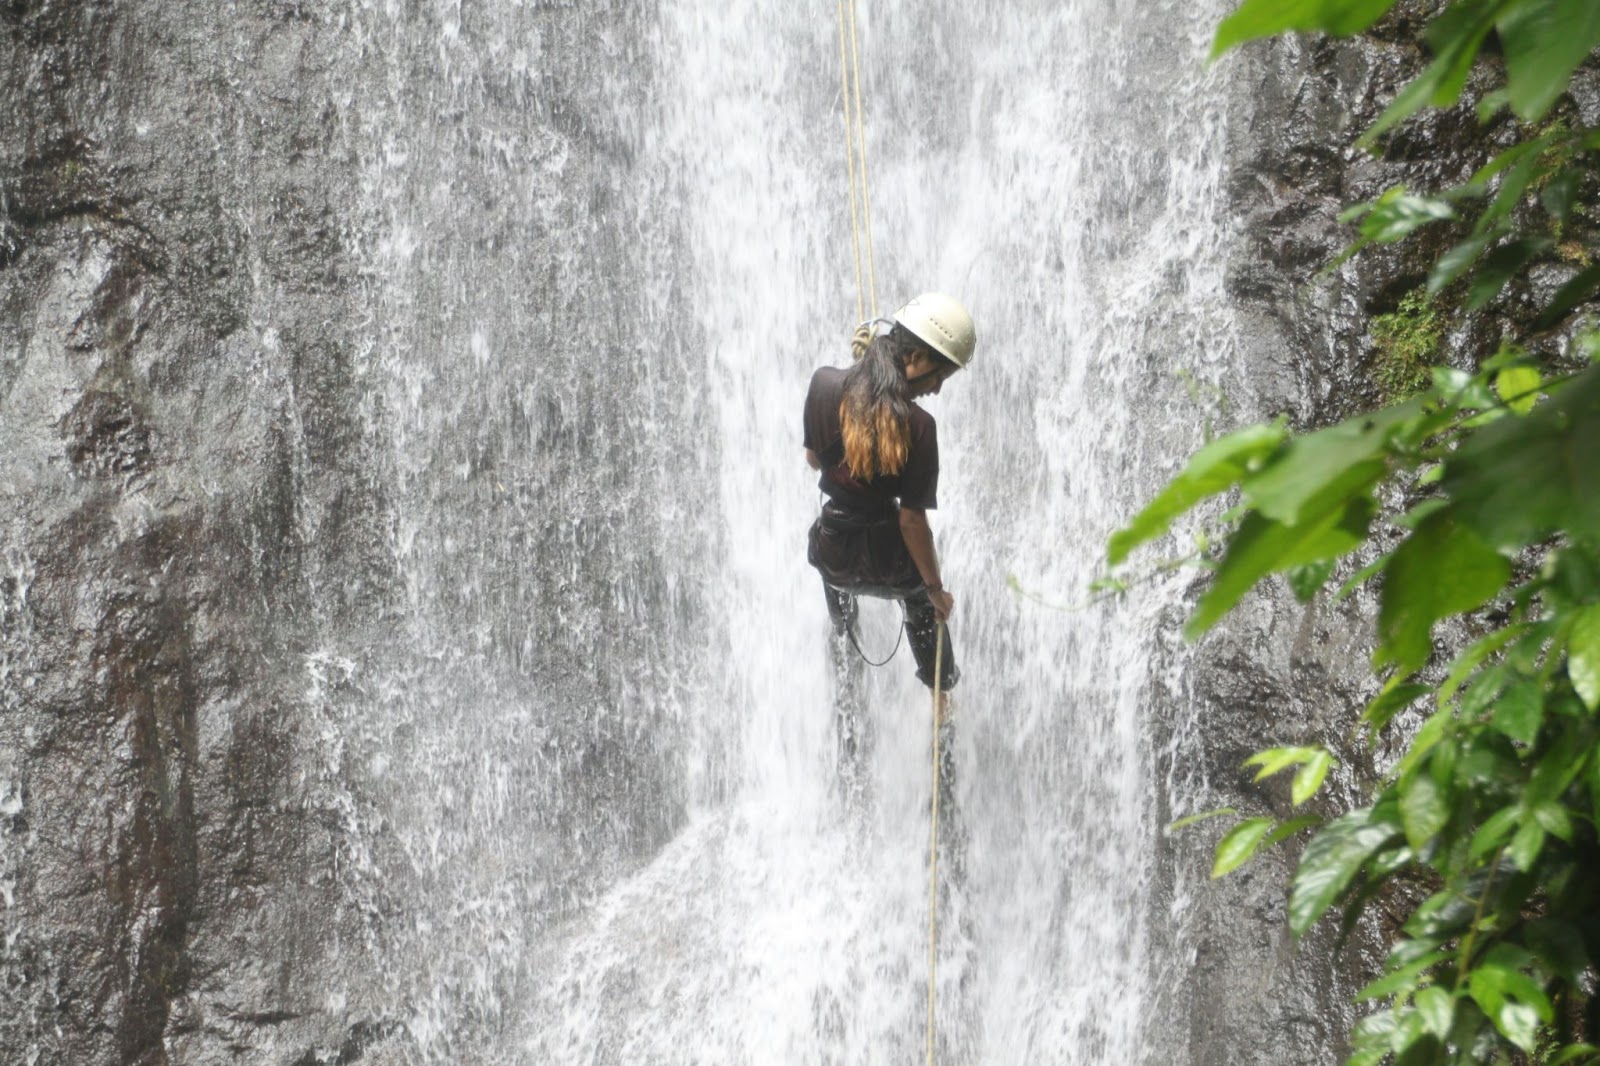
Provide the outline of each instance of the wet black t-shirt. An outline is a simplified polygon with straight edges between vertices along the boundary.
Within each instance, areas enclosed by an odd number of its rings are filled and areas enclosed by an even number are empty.
[[[898,475],[880,475],[867,482],[856,481],[842,461],[839,411],[846,368],[823,367],[814,372],[804,406],[804,446],[815,452],[824,464],[818,486],[840,505],[858,509],[880,509],[892,507],[897,500],[902,507],[918,510],[935,510],[939,467],[936,425],[934,417],[914,403],[910,403],[910,446],[907,462]],[[828,465],[829,458],[839,458],[837,465]]]

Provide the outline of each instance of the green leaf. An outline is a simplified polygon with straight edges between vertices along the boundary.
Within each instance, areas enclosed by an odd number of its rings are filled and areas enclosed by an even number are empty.
[[[1451,513],[1494,547],[1520,548],[1558,530],[1587,541],[1600,540],[1600,464],[1593,460],[1600,452],[1600,365],[1594,365],[1564,386],[1550,389],[1550,398],[1524,417],[1504,419],[1473,433],[1447,460],[1441,488],[1454,502]]]
[[[1497,945],[1472,971],[1468,984],[1470,995],[1505,1038],[1529,1053],[1533,1051],[1539,1023],[1553,1021],[1554,1014],[1549,999],[1537,983],[1510,964],[1509,960],[1521,954],[1507,945]]]
[[[1592,807],[1592,820],[1595,824],[1600,825],[1600,759],[1594,759],[1589,764],[1589,771],[1587,777],[1588,790],[1590,794]]]
[[[1385,963],[1386,968],[1392,969],[1409,966],[1425,957],[1434,956],[1433,962],[1440,958],[1453,956],[1453,951],[1441,950],[1442,940],[1433,938],[1403,938],[1389,950]],[[1427,965],[1433,965],[1431,960]]]
[[[1292,783],[1291,800],[1294,805],[1302,804],[1312,797],[1320,788],[1333,761],[1332,755],[1325,750],[1318,749],[1313,757],[1297,771]]]
[[[1483,371],[1497,371],[1526,361],[1528,357],[1525,349],[1520,345],[1503,340],[1501,345],[1494,354],[1481,362],[1480,366]]]
[[[1374,730],[1381,730],[1401,711],[1432,690],[1432,686],[1415,683],[1404,683],[1392,678],[1379,695],[1368,704],[1361,717]]]
[[[1510,563],[1468,527],[1451,520],[1450,511],[1429,516],[1395,553],[1387,569],[1379,616],[1380,644],[1373,657],[1376,668],[1393,664],[1401,675],[1409,675],[1425,664],[1431,654],[1431,629],[1438,620],[1476,608],[1495,596],[1505,585],[1511,575]]]
[[[1590,711],[1600,709],[1600,606],[1589,606],[1576,613],[1568,644],[1568,675],[1579,697]]]
[[[1459,708],[1464,720],[1474,720],[1490,709],[1496,699],[1513,677],[1504,663],[1481,671],[1475,676],[1466,694],[1459,702]]]
[[[1537,392],[1542,382],[1542,377],[1536,368],[1524,365],[1504,367],[1495,377],[1495,386],[1497,396],[1519,414],[1526,414],[1531,411],[1537,400]]]
[[[1512,839],[1509,851],[1511,857],[1518,867],[1524,871],[1531,871],[1543,846],[1546,835],[1544,829],[1534,821],[1524,822]]]
[[[1430,297],[1435,296],[1470,268],[1489,245],[1500,235],[1496,232],[1472,237],[1453,246],[1437,260],[1430,274],[1426,291]]]
[[[1600,1047],[1585,1042],[1568,1046],[1554,1057],[1547,1060],[1547,1066],[1572,1066],[1576,1064],[1583,1066],[1589,1066],[1596,1061],[1600,1061]]]
[[[1398,1029],[1398,1015],[1394,1009],[1385,1009],[1363,1018],[1352,1031],[1352,1043],[1359,1048],[1372,1048],[1381,1050],[1385,1055],[1389,1052],[1391,1043]]]
[[[1347,814],[1323,829],[1307,845],[1293,880],[1289,909],[1290,926],[1296,935],[1303,935],[1348,887],[1366,860],[1398,834],[1398,827],[1385,822],[1372,822],[1370,809]]]
[[[1327,582],[1336,564],[1336,560],[1331,559],[1294,568],[1289,571],[1289,582],[1298,602],[1309,603]]]
[[[1466,304],[1469,310],[1479,310],[1497,296],[1511,278],[1520,272],[1535,257],[1549,250],[1554,242],[1546,238],[1523,238],[1497,247],[1488,255],[1469,288]]]
[[[1463,189],[1480,193],[1485,192],[1493,178],[1531,156],[1538,156],[1560,136],[1556,130],[1530,141],[1521,141],[1497,154],[1475,172]]]
[[[1287,839],[1302,830],[1322,823],[1322,819],[1314,815],[1302,815],[1281,823],[1262,839],[1261,848],[1273,846]]]
[[[1448,793],[1435,782],[1430,775],[1418,774],[1410,781],[1401,783],[1400,810],[1407,841],[1413,849],[1420,850],[1447,825],[1450,817]]]
[[[1490,203],[1480,216],[1474,228],[1474,236],[1483,236],[1504,229],[1508,224],[1510,216],[1520,204],[1527,189],[1545,168],[1539,151],[1531,151],[1520,156],[1512,167],[1507,169]],[[1529,144],[1547,146],[1554,138],[1547,136]]]
[[[1183,471],[1123,529],[1116,532],[1110,539],[1108,554],[1111,565],[1122,563],[1133,548],[1166,533],[1173,520],[1210,496],[1226,490],[1247,474],[1252,467],[1274,451],[1287,435],[1281,423],[1251,425],[1214,441],[1194,454]]]
[[[1527,923],[1524,929],[1524,942],[1537,957],[1539,964],[1547,971],[1556,975],[1571,985],[1578,986],[1582,983],[1584,971],[1590,966],[1591,961],[1585,946],[1585,940],[1582,930],[1570,922],[1546,918]]]
[[[1600,7],[1591,0],[1521,0],[1500,17],[1497,27],[1504,49],[1508,88],[1513,111],[1526,122],[1537,122],[1566,88],[1575,69],[1594,48],[1600,45]]]
[[[1427,37],[1436,57],[1422,73],[1405,86],[1379,118],[1357,142],[1358,147],[1369,148],[1381,134],[1408,118],[1426,104],[1449,106],[1458,98],[1467,73],[1482,42],[1492,27],[1502,0],[1458,0],[1430,23],[1427,30]]]
[[[1303,522],[1308,508],[1320,513],[1346,499],[1364,494],[1384,471],[1384,457],[1398,436],[1421,439],[1444,421],[1439,416],[1426,413],[1421,399],[1414,399],[1291,440],[1274,458],[1242,482],[1243,496],[1265,517],[1291,526]]]
[[[1450,501],[1440,497],[1432,497],[1422,501],[1406,513],[1394,520],[1394,524],[1398,527],[1414,531],[1431,514],[1448,506]]]
[[[1474,860],[1478,859],[1499,847],[1517,824],[1521,816],[1521,808],[1509,807],[1498,811],[1483,823],[1474,834],[1469,845],[1469,856]]]
[[[1448,992],[1436,986],[1432,986],[1419,990],[1414,997],[1414,1002],[1428,1032],[1443,1040],[1447,1038],[1454,1020],[1455,1000]]]
[[[1419,937],[1454,936],[1471,923],[1476,910],[1476,900],[1459,890],[1447,887],[1435,893],[1415,909],[1403,927],[1404,931],[1410,935]]]
[[[1211,818],[1227,815],[1232,815],[1237,813],[1236,809],[1229,807],[1225,807],[1198,812],[1178,819],[1167,826],[1167,831],[1172,832]]]
[[[1576,168],[1563,171],[1550,180],[1540,192],[1540,200],[1547,213],[1553,218],[1559,221],[1564,221],[1569,217],[1572,208],[1577,199],[1582,175]]]
[[[1600,262],[1581,271],[1559,289],[1549,305],[1535,318],[1530,328],[1535,332],[1545,331],[1560,323],[1574,308],[1587,301],[1600,287]]]
[[[1531,1054],[1537,1042],[1538,1017],[1534,1009],[1526,1005],[1517,1003],[1507,1003],[1491,1016],[1497,1029],[1511,1042]]]
[[[1503,755],[1491,743],[1483,742],[1473,746],[1457,761],[1456,780],[1460,787],[1477,792],[1494,794],[1521,783],[1524,777],[1519,763]]]
[[[1494,728],[1514,741],[1530,746],[1538,736],[1544,713],[1542,686],[1532,681],[1521,680],[1507,687],[1501,694],[1495,706],[1492,724]]]
[[[1274,828],[1275,820],[1267,817],[1256,817],[1241,822],[1228,832],[1216,846],[1214,863],[1211,873],[1211,879],[1219,878],[1242,865],[1253,856],[1264,838]]]
[[[1369,495],[1351,499],[1305,523],[1292,526],[1269,520],[1255,511],[1248,514],[1230,540],[1228,549],[1209,590],[1204,594],[1185,629],[1186,638],[1194,640],[1218,621],[1266,574],[1344,554],[1364,541],[1375,506]]]
[[[1414,985],[1419,977],[1426,971],[1441,962],[1454,957],[1454,952],[1442,950],[1431,950],[1421,957],[1410,961],[1370,983],[1355,994],[1355,1000],[1362,1001],[1383,998],[1400,992]]]
[[[1362,236],[1375,243],[1394,243],[1403,239],[1419,228],[1430,223],[1453,220],[1458,216],[1455,208],[1446,200],[1407,193],[1403,188],[1397,187],[1388,191],[1372,204],[1372,208],[1362,221],[1359,228]]]
[[[1247,0],[1220,24],[1212,48],[1212,60],[1241,43],[1291,30],[1304,31],[1323,31],[1340,37],[1364,31],[1392,7],[1396,0]]]
[[[1552,602],[1572,613],[1575,622],[1584,607],[1600,600],[1600,559],[1578,545],[1570,545],[1548,556],[1543,574],[1550,579]]]
[[[1452,662],[1445,680],[1439,687],[1438,704],[1442,708],[1486,659],[1529,629],[1530,623],[1517,623],[1497,630],[1478,640]]]
[[[1258,768],[1253,780],[1259,782],[1289,767],[1307,763],[1320,753],[1321,749],[1310,747],[1280,747],[1256,753],[1245,760],[1244,766]]]
[[[1397,1011],[1397,1026],[1390,1038],[1390,1050],[1396,1054],[1395,1066],[1437,1066],[1435,1060],[1438,1050],[1435,1042],[1426,1035],[1421,1017],[1413,1010]]]
[[[1592,739],[1585,731],[1585,727],[1580,725],[1576,728],[1570,726],[1564,730],[1554,743],[1549,746],[1535,764],[1533,773],[1527,783],[1524,802],[1533,805],[1557,801],[1581,772],[1594,748]]]
[[[1493,118],[1498,113],[1509,104],[1509,92],[1503,88],[1489,93],[1482,97],[1477,105],[1476,112],[1480,124],[1487,125]]]
[[[1340,603],[1373,576],[1385,568],[1392,557],[1392,553],[1384,553],[1370,563],[1363,567],[1343,583],[1333,596],[1332,603]]]
[[[1406,1030],[1406,1039],[1410,1042],[1402,1049],[1396,1049],[1395,1066],[1443,1066],[1448,1061],[1443,1043],[1437,1038],[1425,1031],[1425,1024],[1420,1013],[1414,1012],[1407,1016],[1404,1026]]]
[[[1396,768],[1396,777],[1403,776],[1410,773],[1412,768],[1420,763],[1437,743],[1453,728],[1454,722],[1452,714],[1447,709],[1440,709],[1426,720],[1412,739],[1410,746]]]
[[[1570,818],[1565,808],[1554,802],[1547,802],[1536,805],[1531,812],[1534,821],[1548,834],[1570,843],[1572,838],[1573,828]]]

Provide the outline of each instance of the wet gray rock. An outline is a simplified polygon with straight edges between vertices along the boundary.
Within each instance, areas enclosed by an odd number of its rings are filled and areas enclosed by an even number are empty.
[[[629,417],[651,383],[597,378],[588,362],[598,352],[640,351],[646,327],[662,373],[693,382],[700,361],[693,328],[674,318],[646,324],[613,313],[670,254],[671,223],[617,201],[649,80],[641,64],[631,108],[615,111],[593,49],[591,18],[632,26],[617,10],[530,12],[533,74],[480,87],[505,125],[531,108],[549,127],[551,225],[588,234],[584,258],[470,174],[488,151],[435,91],[436,13],[408,12],[416,32],[364,44],[353,14],[287,0],[235,4],[6,1],[0,10],[0,586],[0,1060],[75,1064],[393,1061],[420,996],[403,972],[428,945],[408,941],[425,901],[405,894],[414,863],[392,821],[407,808],[449,807],[380,763],[430,758],[412,722],[383,712],[420,670],[406,660],[407,591],[393,547],[402,513],[382,381],[372,351],[404,338],[429,355],[446,341],[380,321],[359,241],[382,228],[358,195],[375,151],[360,108],[429,108],[437,186],[454,190],[441,223],[471,231],[467,252],[486,261],[516,248],[506,292],[536,298],[547,335],[517,339],[537,349],[580,338],[486,389],[471,383],[448,449],[418,436],[423,536],[450,535],[462,507],[495,516],[457,537],[428,590],[477,642],[426,710],[472,686],[524,686],[504,702],[568,708],[532,723],[507,719],[508,744],[527,748],[512,789],[541,870],[485,873],[510,894],[500,942],[570,913],[594,886],[648,857],[683,819],[683,769],[662,723],[609,714],[634,685],[671,686],[680,651],[663,633],[692,632],[704,615],[697,593],[673,585],[670,556],[688,530],[644,506],[703,478],[714,448],[660,464],[661,446]],[[527,632],[489,625],[479,587],[522,595]],[[540,586],[529,559],[580,549],[595,566]],[[626,665],[583,662],[585,642],[625,642],[639,651]],[[422,301],[471,275],[472,262],[426,272]],[[458,985],[475,949],[464,942],[431,979]],[[602,632],[573,632],[571,617],[595,617]],[[609,484],[595,488],[596,431]],[[512,942],[509,981],[530,945]],[[466,871],[446,867],[443,879],[473,888]],[[535,470],[516,465],[529,452],[550,458]]]
[[[312,741],[304,732],[300,658],[342,614],[383,600],[389,575],[374,548],[380,501],[356,474],[364,460],[349,383],[348,270],[331,196],[350,175],[318,148],[329,66],[312,42],[316,26],[260,4],[219,35],[212,17],[193,6],[11,3],[0,13],[0,406],[0,489],[5,568],[0,653],[6,679],[0,723],[0,789],[9,797],[0,853],[7,905],[0,913],[0,1048],[11,1062],[140,1063],[246,1055],[263,1037],[342,1045],[344,1023],[328,1021],[311,975],[348,919],[333,906],[338,834],[296,785]],[[294,57],[243,91],[238,79],[254,54]],[[344,591],[312,604],[313,580]]]

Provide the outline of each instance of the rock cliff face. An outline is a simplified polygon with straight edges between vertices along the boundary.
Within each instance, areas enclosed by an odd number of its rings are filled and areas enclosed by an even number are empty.
[[[366,457],[350,380],[351,273],[331,199],[349,178],[323,119],[329,66],[292,4],[261,4],[221,27],[202,6],[7,3],[0,13],[0,351],[0,490],[5,566],[0,605],[0,782],[4,793],[0,1045],[8,1062],[152,1063],[196,1042],[249,1047],[252,1029],[291,1026],[315,1007],[306,981],[333,935],[330,866],[338,860],[329,827],[298,786],[303,765],[319,759],[298,692],[301,658],[326,630],[385,597],[389,577],[373,532],[382,506],[361,471]],[[210,1011],[194,1011],[192,992],[218,989]],[[317,1034],[337,1047],[345,1034]]]
[[[351,724],[397,696],[395,655],[410,589],[396,570],[397,474],[381,420],[385,383],[373,368],[375,298],[362,276],[350,192],[369,179],[370,147],[346,124],[354,74],[406,58],[391,48],[362,51],[345,15],[286,0],[232,4],[8,1],[0,5],[0,700],[0,1059],[32,1063],[355,1062],[397,1030],[407,991],[383,962],[406,924],[390,872],[417,864],[369,802],[381,770]],[[534,486],[512,471],[481,477],[511,436],[560,459],[590,439],[562,419],[621,425],[638,393],[591,378],[582,348],[541,368],[583,403],[555,413],[490,390],[469,434],[471,476],[438,514],[498,480],[500,494],[536,493],[535,543],[496,543],[501,568],[574,538],[633,586],[665,586],[662,560],[638,546],[674,544],[638,502],[662,492],[665,477],[696,477],[696,458],[664,469],[645,460],[639,434],[610,435],[608,461],[626,471],[580,529],[570,513],[590,488],[581,454],[552,465]],[[645,731],[584,718],[597,695],[636,676],[599,666],[547,680],[543,696],[575,706],[574,721],[519,734],[551,759],[591,767],[598,794],[553,795],[544,776],[525,789],[554,870],[542,893],[574,890],[561,856],[576,846],[605,863],[654,848],[680,816],[672,754],[658,755]],[[613,115],[588,73],[584,20],[543,11],[542,107],[554,110],[551,155],[566,161],[564,211],[586,217],[626,175]],[[617,209],[590,239],[605,254],[577,264],[553,287],[560,242],[527,243],[513,289],[542,293],[551,327],[585,321],[589,347],[637,348],[636,323],[607,317],[658,248],[634,211]],[[695,594],[681,591],[639,608],[620,637],[648,645],[634,664],[646,681],[676,649],[647,635],[695,620]],[[610,580],[565,582],[544,601],[578,612],[618,594]],[[539,615],[540,649],[561,650],[560,610]],[[510,660],[527,646],[516,633],[486,638]],[[459,456],[423,456],[443,484]],[[547,921],[563,912],[556,897],[540,900]],[[662,341],[663,365],[688,349]],[[387,691],[363,671],[388,667]],[[477,203],[486,226],[505,219]]]

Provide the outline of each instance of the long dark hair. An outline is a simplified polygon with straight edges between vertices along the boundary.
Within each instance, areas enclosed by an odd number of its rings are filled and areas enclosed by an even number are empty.
[[[872,339],[845,378],[839,412],[845,454],[844,460],[852,477],[866,482],[879,475],[898,475],[908,459],[910,405],[905,361],[925,345],[897,322],[886,334]]]

